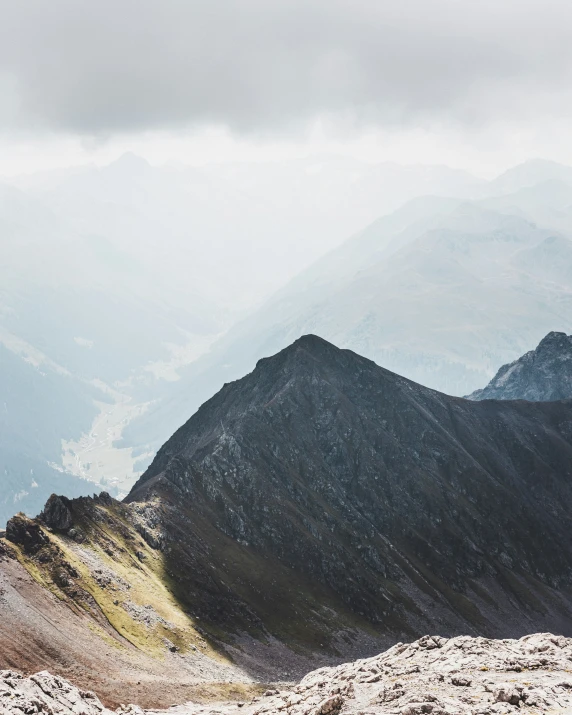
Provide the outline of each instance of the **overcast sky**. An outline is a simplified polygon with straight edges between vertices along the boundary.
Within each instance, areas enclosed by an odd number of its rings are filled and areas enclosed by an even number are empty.
[[[106,161],[129,148],[157,163],[177,158],[196,164],[211,160],[280,158],[333,150],[374,161],[441,162],[488,174],[528,157],[541,156],[572,163],[572,134],[569,130],[572,107],[572,2],[561,0],[197,0],[0,0],[0,175],[86,161]]]

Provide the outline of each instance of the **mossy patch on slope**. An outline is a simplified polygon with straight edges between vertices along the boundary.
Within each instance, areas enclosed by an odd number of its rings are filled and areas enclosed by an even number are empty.
[[[70,503],[73,509],[73,529],[59,532],[40,523],[37,545],[10,543],[12,552],[34,580],[65,602],[74,610],[92,617],[91,630],[99,635],[109,644],[121,647],[134,647],[155,658],[162,658],[170,650],[185,653],[196,649],[215,659],[222,659],[221,654],[212,648],[195,627],[194,619],[184,612],[174,596],[161,552],[153,549],[142,539],[128,517],[128,509],[117,502],[102,504],[83,497]],[[22,528],[38,527],[38,521],[18,515]]]

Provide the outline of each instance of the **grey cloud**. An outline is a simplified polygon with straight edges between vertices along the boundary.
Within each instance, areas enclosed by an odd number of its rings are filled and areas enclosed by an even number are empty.
[[[54,130],[88,135],[222,123],[239,132],[288,130],[322,114],[363,122],[401,123],[453,119],[466,123],[487,121],[492,116],[514,112],[538,112],[556,96],[562,111],[570,95],[572,5],[556,0],[393,0],[102,0],[82,2],[71,0],[0,0],[0,130]]]

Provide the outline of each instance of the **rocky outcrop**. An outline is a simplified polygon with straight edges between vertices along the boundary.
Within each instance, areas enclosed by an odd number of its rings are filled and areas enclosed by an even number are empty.
[[[486,387],[469,395],[469,399],[476,400],[490,399],[544,401],[572,399],[572,336],[559,332],[551,332],[541,341],[536,349],[528,352],[517,360],[501,367],[495,376]]]
[[[373,715],[392,713],[403,715],[496,715],[520,712],[540,713],[559,710],[572,706],[572,640],[550,634],[536,634],[516,640],[491,640],[464,636],[448,639],[437,636],[428,636],[409,644],[399,643],[380,655],[331,668],[323,668],[309,674],[292,690],[270,692],[258,702],[244,708],[212,710],[217,712],[265,715],[287,712],[291,715],[333,715],[337,713],[366,713]],[[178,712],[198,713],[184,708]]]
[[[23,514],[17,514],[8,521],[6,526],[5,537],[7,540],[22,547],[24,551],[30,554],[34,554],[48,543],[48,539],[37,522],[28,518]]]
[[[136,715],[143,712],[134,706],[122,707],[113,712],[105,708],[94,693],[79,689],[60,677],[52,675],[45,671],[40,672],[27,678],[16,672],[4,669],[0,674],[0,712],[4,715]]]
[[[438,629],[444,634],[522,635],[524,628],[571,632],[572,538],[572,413],[569,403],[475,402],[443,395],[408,381],[347,350],[341,350],[315,336],[306,336],[271,358],[261,360],[249,376],[225,386],[167,441],[126,500],[143,511],[153,504],[165,558],[181,599],[207,624],[254,633],[270,632],[281,639],[304,641],[314,649],[337,647],[333,634],[353,627],[374,627],[377,635],[395,639]]]
[[[69,500],[56,494],[52,494],[47,501],[42,512],[39,517],[48,527],[61,531],[64,531],[72,527],[73,521],[71,512],[69,506]]]

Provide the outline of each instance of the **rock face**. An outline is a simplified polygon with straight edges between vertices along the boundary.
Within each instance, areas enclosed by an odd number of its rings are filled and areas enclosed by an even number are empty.
[[[264,698],[240,708],[226,706],[209,709],[211,713],[236,713],[264,715],[286,712],[292,715],[334,715],[338,713],[367,713],[371,715],[390,713],[401,715],[486,715],[528,712],[533,713],[559,711],[572,706],[572,640],[544,633],[524,637],[519,640],[491,640],[464,636],[448,639],[437,636],[426,636],[410,644],[399,643],[380,655],[331,668],[323,668],[310,673],[293,689],[284,691],[269,691]],[[199,715],[205,710],[181,707],[177,713]]]
[[[570,403],[476,402],[445,396],[392,374],[365,359],[308,335],[273,357],[261,361],[250,375],[221,389],[165,444],[126,500],[154,518],[169,570],[190,610],[207,623],[298,640],[314,638],[314,647],[336,647],[331,632],[366,623],[388,636],[437,630],[444,634],[521,635],[525,629],[549,628],[571,633],[572,535],[572,411]]]
[[[547,401],[572,399],[572,336],[559,332],[551,332],[541,341],[536,349],[528,352],[517,360],[501,367],[496,375],[486,387],[471,394],[468,399],[477,400],[493,399],[508,400]]]
[[[70,528],[73,524],[72,515],[69,506],[69,500],[56,494],[52,494],[47,501],[39,518],[49,527],[57,530],[64,531]]]
[[[36,552],[40,549],[47,543],[47,539],[37,522],[29,519],[24,514],[18,514],[13,517],[7,522],[5,534],[7,540],[22,546],[26,552],[32,554]]]

